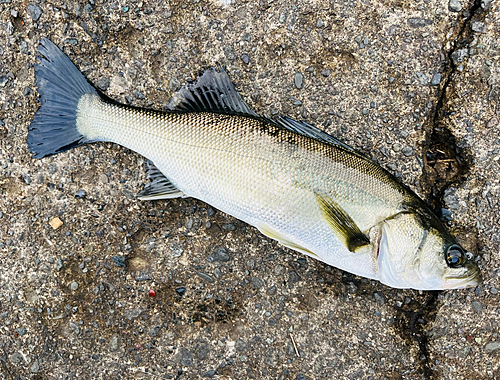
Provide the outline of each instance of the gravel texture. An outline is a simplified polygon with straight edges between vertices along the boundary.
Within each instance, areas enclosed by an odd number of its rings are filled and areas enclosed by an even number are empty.
[[[500,377],[499,296],[500,118],[499,3],[490,1],[416,1],[412,2],[364,1],[240,1],[124,2],[95,0],[84,2],[0,0],[0,374],[0,379],[63,379],[67,378],[220,379],[492,379]],[[114,100],[139,107],[164,109],[172,93],[201,69],[218,62],[224,65],[248,104],[263,115],[283,114],[312,123],[372,157],[436,207],[484,271],[484,283],[475,289],[435,292],[397,290],[343,272],[283,248],[254,229],[192,198],[140,203],[134,196],[146,182],[143,157],[111,143],[98,143],[39,160],[32,159],[26,145],[27,128],[38,106],[33,66],[39,38],[48,36],[71,57],[90,81]]]

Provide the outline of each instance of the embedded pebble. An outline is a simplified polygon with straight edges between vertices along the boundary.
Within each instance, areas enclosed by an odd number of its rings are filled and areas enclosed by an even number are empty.
[[[43,12],[42,8],[38,5],[34,3],[30,3],[28,6],[28,12],[33,21],[36,22],[39,20]]]
[[[120,336],[116,334],[112,336],[109,343],[109,350],[112,352],[118,351],[120,347],[121,341]]]
[[[429,19],[422,18],[416,17],[412,17],[414,18],[409,18],[407,21],[408,25],[413,28],[419,28],[434,24],[433,23],[433,20]]]
[[[296,88],[298,89],[302,89],[304,84],[304,75],[301,73],[296,73],[294,77],[294,83]]]
[[[449,3],[449,10],[453,12],[460,12],[462,9],[462,3],[458,0],[450,0]]]
[[[264,282],[261,278],[257,277],[252,277],[251,280],[252,288],[256,290],[259,289],[264,286]]]
[[[500,347],[500,342],[498,341],[494,341],[496,342],[491,342],[487,344],[486,343],[485,350],[487,352],[492,352],[498,350]]]
[[[213,262],[227,262],[231,259],[225,248],[221,247],[213,251],[208,258],[208,261]]]
[[[472,309],[478,313],[481,313],[483,309],[483,305],[478,301],[472,301],[471,304]]]
[[[440,84],[442,77],[443,76],[439,73],[435,73],[437,74],[434,74],[431,81],[431,85],[435,86]]]
[[[76,281],[73,281],[72,283],[71,281],[70,288],[72,291],[76,291],[78,289],[79,285]]]
[[[472,31],[480,33],[485,33],[487,32],[487,28],[485,23],[480,21],[473,21],[475,22],[471,22],[471,27]]]

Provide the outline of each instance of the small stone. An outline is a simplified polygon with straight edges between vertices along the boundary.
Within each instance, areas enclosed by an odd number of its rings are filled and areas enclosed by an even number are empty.
[[[120,267],[125,267],[126,265],[126,257],[124,256],[112,256],[111,259],[114,265]]]
[[[227,262],[231,259],[225,248],[221,247],[216,249],[212,252],[208,258],[209,263],[210,262]]]
[[[328,69],[324,69],[321,71],[321,75],[325,77],[331,76],[330,75],[331,71]]]
[[[136,277],[135,276],[135,280],[136,282],[151,281],[152,279],[150,275],[146,273],[143,273]]]
[[[197,272],[197,275],[204,280],[210,283],[214,283],[215,282],[215,278],[203,272]]]
[[[169,244],[170,249],[173,257],[179,257],[182,255],[183,251],[182,245],[178,242],[174,241],[171,241]]]
[[[232,47],[224,47],[223,51],[225,56],[228,60],[233,61],[237,58],[237,55],[235,49]]]
[[[28,6],[28,12],[33,21],[36,22],[39,20],[43,12],[42,8],[38,5],[34,3],[30,3]]]
[[[1,76],[0,77],[0,87],[5,87],[5,86],[9,80],[11,78],[7,77],[9,76],[3,75]]]
[[[176,362],[177,362],[183,366],[189,367],[193,365],[193,356],[191,352],[191,351],[186,348],[182,347],[180,347],[175,357]]]
[[[24,357],[20,352],[15,352],[9,357],[11,362],[15,364],[20,364],[25,362]]]
[[[494,0],[481,0],[481,7],[482,7],[484,11],[485,10],[489,9],[493,1]]]
[[[498,294],[498,290],[494,287],[493,286],[490,290],[490,293],[494,295]]]
[[[76,46],[78,44],[78,40],[75,38],[67,38],[65,41],[65,43],[72,44],[70,45]]]
[[[136,319],[144,310],[145,309],[140,308],[136,308],[134,309],[128,309],[124,311],[124,317],[130,320]]]
[[[21,176],[24,182],[28,185],[31,183],[31,178],[29,174],[22,174],[22,176]]]
[[[264,286],[264,282],[261,278],[257,277],[252,277],[250,283],[251,281],[252,288],[256,290],[261,288]]]
[[[73,323],[74,322],[69,322],[69,326],[72,331],[77,335],[79,335],[80,331],[80,329],[77,324]]]
[[[408,25],[413,28],[419,28],[434,24],[433,23],[433,20],[416,17],[412,17],[414,18],[409,18],[407,21]]]
[[[486,352],[492,352],[498,350],[500,347],[500,342],[498,342],[494,341],[496,342],[491,342],[487,344],[486,344],[485,348]]]
[[[78,199],[80,199],[84,197],[85,197],[86,193],[84,190],[81,189],[79,190],[75,193],[75,197]]]
[[[377,292],[374,292],[374,298],[376,302],[380,305],[383,305],[385,302],[385,297],[381,294]]]
[[[483,309],[483,305],[478,301],[472,301],[471,304],[471,306],[476,313],[481,313]]]
[[[270,296],[277,294],[277,287],[273,285],[274,286],[269,287],[266,292],[267,295],[272,295]]]
[[[152,337],[156,337],[159,333],[162,327],[161,325],[157,325],[153,327],[148,331],[148,335],[150,335]]]
[[[468,48],[463,48],[465,49],[459,49],[455,51],[451,54],[451,58],[452,60],[455,64],[462,63],[467,56],[468,58],[469,52]]]
[[[263,363],[271,367],[274,366],[275,362],[275,353],[273,348],[270,348],[265,354],[263,358]]]
[[[292,270],[293,271],[289,271],[288,276],[289,287],[293,287],[294,284],[302,280],[302,279],[298,274],[296,271]]]
[[[406,157],[410,157],[413,156],[414,152],[413,148],[410,146],[405,146],[401,151]]]
[[[30,368],[30,372],[34,373],[38,373],[40,368],[39,361],[37,360],[35,360],[31,366]]]
[[[121,341],[120,336],[116,334],[111,337],[109,345],[109,350],[112,352],[118,351],[120,347]]]
[[[73,281],[72,283],[71,281],[70,288],[72,291],[76,291],[78,289],[79,285],[76,281]]]
[[[172,77],[170,80],[169,85],[170,90],[174,92],[180,89],[181,85],[179,81],[176,77]]]
[[[462,9],[462,4],[460,1],[456,0],[450,0],[449,3],[449,10],[453,12],[460,12]]]
[[[210,346],[207,344],[203,344],[201,345],[200,345],[196,352],[198,360],[203,360],[207,359],[210,352]]]
[[[316,25],[317,28],[323,28],[325,26],[325,22],[321,19],[318,19]]]
[[[26,86],[23,91],[23,95],[25,96],[29,96],[33,95],[34,92],[33,91],[29,86]]]
[[[176,292],[179,297],[182,298],[186,292],[186,287],[179,287],[175,289]]]
[[[448,209],[453,210],[457,210],[459,207],[459,201],[458,196],[454,193],[456,193],[456,188],[452,187],[446,189],[444,193],[443,199]]]
[[[21,328],[15,329],[15,332],[22,336],[23,334],[24,336],[27,332],[27,329],[23,327],[24,328]]]
[[[57,229],[63,225],[63,223],[58,217],[54,217],[49,223],[53,228],[53,229]]]
[[[416,72],[415,75],[417,79],[421,85],[427,85],[429,83],[429,79],[428,76],[422,73],[418,72]]]
[[[17,18],[19,14],[20,13],[16,10],[12,10],[11,12],[11,16],[15,18]]]
[[[442,77],[443,76],[439,73],[435,73],[437,74],[434,74],[431,81],[431,85],[436,86],[440,84]]]
[[[296,73],[294,77],[294,83],[297,89],[302,89],[304,84],[304,75],[301,73]]]
[[[235,349],[240,352],[242,352],[248,349],[248,345],[247,344],[244,340],[240,339],[235,343]]]
[[[485,33],[487,32],[487,28],[485,23],[480,21],[473,21],[475,22],[471,22],[471,27],[472,31],[480,33]]]
[[[102,78],[101,78],[96,82],[96,86],[102,91],[106,91],[109,88],[110,84],[110,79],[105,77]]]
[[[249,58],[248,54],[242,54],[241,57],[242,61],[246,64],[250,63],[249,62]]]

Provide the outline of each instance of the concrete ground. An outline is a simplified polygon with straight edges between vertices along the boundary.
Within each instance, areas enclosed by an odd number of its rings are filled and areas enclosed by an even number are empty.
[[[0,379],[198,379],[500,379],[499,299],[500,115],[500,15],[498,2],[457,0],[235,1],[140,1],[92,0],[88,2],[0,0]],[[435,207],[481,266],[485,283],[473,289],[436,292],[398,290],[345,273],[282,247],[260,234],[257,230],[194,199],[142,202],[133,198],[146,182],[142,156],[107,142],[80,147],[42,160],[32,159],[26,145],[27,128],[38,106],[33,66],[40,37],[49,37],[67,53],[89,80],[114,100],[140,107],[163,109],[174,91],[203,68],[218,62],[224,65],[246,101],[260,114],[281,114],[311,122],[375,159]]]

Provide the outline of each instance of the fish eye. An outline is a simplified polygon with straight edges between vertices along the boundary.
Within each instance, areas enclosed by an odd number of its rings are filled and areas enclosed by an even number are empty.
[[[465,262],[467,257],[466,253],[463,249],[463,248],[458,245],[454,244],[454,245],[449,246],[446,253],[446,260],[449,267],[454,268],[458,268],[462,266]]]

